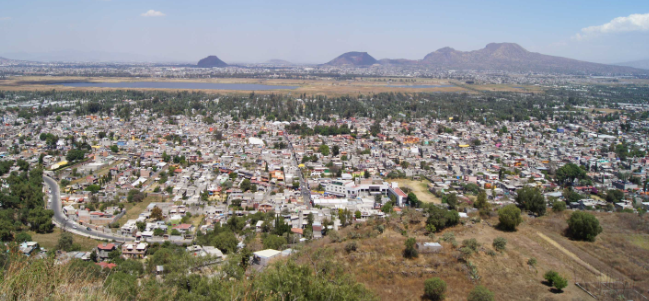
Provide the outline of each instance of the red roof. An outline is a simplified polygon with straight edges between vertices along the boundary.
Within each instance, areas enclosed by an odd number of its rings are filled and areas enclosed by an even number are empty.
[[[103,244],[99,244],[97,247],[98,249],[103,250],[111,250],[115,249],[115,244],[111,243],[109,243],[105,245]]]
[[[103,268],[107,268],[111,269],[117,266],[117,265],[113,263],[100,262],[95,264],[98,265],[102,267]]]
[[[303,234],[303,229],[297,228],[293,228],[292,227],[291,232],[299,234]]]
[[[188,230],[193,226],[190,224],[180,224],[175,226],[174,225],[173,229]]]
[[[403,197],[407,197],[407,196],[401,189],[397,187],[398,188],[394,188],[395,193],[400,196]]]

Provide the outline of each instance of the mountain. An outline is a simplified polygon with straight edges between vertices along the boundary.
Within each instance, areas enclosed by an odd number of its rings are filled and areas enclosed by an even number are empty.
[[[528,51],[516,43],[490,43],[485,48],[467,52],[459,51],[449,47],[442,48],[427,55],[419,63],[423,65],[444,69],[487,70],[497,70],[523,72],[577,73],[582,74],[590,74],[594,73],[605,74],[619,74],[642,73],[642,71],[634,68],[586,62],[567,58],[545,55]]]
[[[614,65],[631,67],[641,69],[649,69],[649,59],[645,60],[631,61],[630,62],[618,63],[614,64]]]
[[[341,55],[325,64],[325,65],[336,66],[350,65],[355,66],[369,66],[378,63],[378,61],[366,52],[348,52]]]
[[[2,63],[9,62],[10,60],[6,58],[2,57],[0,57],[0,63]]]
[[[199,67],[205,68],[220,67],[225,67],[229,65],[227,64],[218,58],[217,56],[212,55],[200,60],[197,65]]]
[[[267,64],[272,65],[276,65],[287,66],[294,65],[294,64],[288,61],[279,59],[272,59],[264,63]]]

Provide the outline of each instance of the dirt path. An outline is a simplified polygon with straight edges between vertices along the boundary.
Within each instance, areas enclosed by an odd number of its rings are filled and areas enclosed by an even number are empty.
[[[610,279],[607,275],[601,272],[589,264],[582,260],[575,254],[571,252],[563,247],[553,239],[539,232],[536,233],[543,239],[559,250],[566,255],[585,268],[591,272],[596,275],[600,275],[599,278],[600,280]]]

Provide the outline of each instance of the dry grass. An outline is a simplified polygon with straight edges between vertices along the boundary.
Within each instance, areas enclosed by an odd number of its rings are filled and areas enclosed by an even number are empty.
[[[164,198],[161,196],[156,196],[148,195],[142,202],[138,203],[129,203],[125,204],[126,214],[120,218],[117,222],[122,225],[127,221],[131,219],[137,219],[140,213],[144,212],[149,204],[153,202],[161,202]]]
[[[55,228],[53,232],[45,234],[41,234],[34,232],[28,232],[31,236],[34,241],[38,242],[41,247],[48,249],[54,249],[57,244],[61,234],[60,228]],[[98,245],[99,241],[86,237],[73,234],[74,243],[80,245],[82,251],[89,251]]]
[[[402,257],[406,237],[400,234],[405,228],[404,220],[393,218],[385,223],[385,232],[375,237],[354,240],[359,244],[358,252],[344,252],[344,245],[352,240],[350,233],[357,232],[363,235],[372,231],[375,222],[371,221],[357,229],[349,226],[339,232],[348,239],[344,242],[332,243],[329,238],[313,242],[300,258],[305,262],[309,262],[310,249],[329,248],[333,250],[334,261],[344,264],[347,270],[384,300],[421,300],[423,292],[423,282],[430,277],[439,277],[448,283],[447,300],[464,300],[471,289],[477,284],[484,285],[494,292],[497,300],[588,300],[592,298],[575,286],[575,282],[593,281],[605,274],[611,278],[631,281],[636,280],[636,286],[647,287],[649,278],[649,260],[647,220],[626,214],[596,214],[603,226],[604,231],[595,242],[572,241],[561,234],[567,226],[565,221],[570,213],[566,212],[535,219],[527,218],[516,232],[503,232],[491,226],[497,224],[497,216],[475,224],[469,222],[464,226],[457,226],[443,232],[454,232],[458,243],[465,239],[474,238],[482,245],[468,260],[477,268],[479,280],[472,280],[467,263],[459,257],[459,252],[450,243],[442,242],[444,249],[440,254],[420,254],[419,258],[408,260]],[[555,270],[568,279],[569,285],[563,293],[557,294],[549,287],[543,284],[543,274],[550,269]],[[438,240],[425,237],[423,216],[417,224],[408,224],[407,235],[421,242]],[[493,250],[491,244],[496,237],[504,237],[507,241],[507,249],[495,256],[488,255],[486,251]],[[531,258],[538,260],[534,268],[526,263]],[[441,237],[442,233],[438,233],[435,237]]]
[[[435,203],[440,204],[441,200],[434,195],[434,194],[429,191],[427,186],[429,182],[426,180],[417,181],[405,179],[397,179],[392,182],[397,182],[400,188],[406,187],[418,196],[416,197],[421,201],[425,203]]]
[[[144,81],[167,82],[191,82],[214,83],[233,83],[299,86],[292,90],[281,90],[255,91],[256,94],[299,94],[336,96],[345,95],[366,95],[374,93],[393,92],[413,93],[418,92],[471,92],[463,88],[457,87],[423,88],[409,88],[387,87],[387,85],[448,85],[450,82],[431,79],[416,79],[415,82],[401,83],[397,81],[390,83],[369,78],[350,81],[316,80],[272,79],[221,78],[199,79],[172,79],[150,78],[125,78],[61,77],[22,77],[12,78],[0,82],[0,90],[24,90],[47,91],[54,89],[61,90],[103,91],[120,90],[151,90],[178,91],[178,89],[136,89],[98,88],[94,87],[82,88],[67,87],[60,85],[48,85],[46,83],[72,81],[107,82],[129,82]],[[248,94],[252,91],[230,90],[210,90],[192,89],[188,91],[198,91],[210,94]]]

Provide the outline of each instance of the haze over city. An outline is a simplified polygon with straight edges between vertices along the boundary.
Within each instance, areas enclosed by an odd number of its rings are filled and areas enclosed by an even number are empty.
[[[390,58],[420,59],[428,53],[446,46],[465,51],[476,50],[491,42],[510,42],[519,44],[530,51],[601,63],[617,63],[649,58],[649,1],[609,1],[594,3],[590,1],[538,1],[522,3],[518,1],[499,1],[495,3],[480,1],[333,1],[322,2],[284,1],[279,2],[261,1],[166,1],[82,0],[44,1],[9,1],[3,4],[0,13],[0,39],[13,42],[0,44],[0,55],[12,59],[49,60],[94,59],[101,57],[116,60],[194,62],[207,55],[214,54],[228,62],[263,62],[272,59],[282,59],[297,63],[323,63],[346,51],[366,51],[377,59]]]

